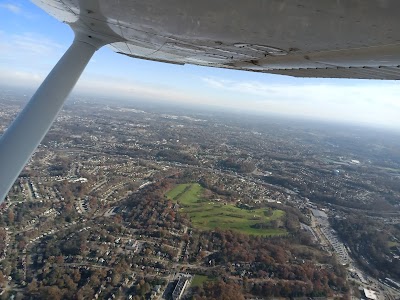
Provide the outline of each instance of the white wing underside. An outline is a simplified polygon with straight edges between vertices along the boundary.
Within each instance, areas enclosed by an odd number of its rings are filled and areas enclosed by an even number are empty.
[[[400,8],[400,1],[396,0],[255,0],[251,1],[235,0],[204,0],[200,1],[186,0],[144,0],[140,1],[126,0],[34,0],[33,2],[58,19],[69,24],[76,31],[84,31],[110,41],[109,45],[115,52],[142,59],[178,64],[190,64],[303,77],[386,79],[393,80],[400,79],[400,19],[398,15]]]

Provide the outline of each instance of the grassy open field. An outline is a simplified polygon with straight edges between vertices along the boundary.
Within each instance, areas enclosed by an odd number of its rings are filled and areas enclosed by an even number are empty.
[[[165,194],[171,200],[179,203],[180,209],[187,213],[191,220],[192,224],[196,227],[204,230],[217,228],[235,230],[242,233],[253,235],[265,236],[286,235],[285,229],[261,229],[253,228],[250,226],[260,223],[264,223],[281,218],[285,213],[280,210],[274,210],[271,216],[266,216],[267,208],[250,210],[239,208],[234,205],[210,201],[202,197],[203,189],[198,183],[191,183],[189,184],[180,184],[175,187]]]
[[[191,287],[201,286],[204,282],[208,281],[212,281],[212,279],[208,278],[210,277],[204,275],[200,275],[196,274],[193,279],[191,283]]]

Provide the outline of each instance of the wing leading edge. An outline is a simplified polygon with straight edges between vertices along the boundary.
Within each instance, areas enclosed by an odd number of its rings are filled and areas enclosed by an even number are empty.
[[[160,0],[134,1],[126,0],[32,0],[38,5],[61,21],[68,23],[76,31],[89,32],[101,36],[103,40],[109,39],[109,46],[116,52],[137,58],[177,64],[190,64],[303,77],[348,78],[383,79],[396,80],[400,79],[399,67],[400,63],[400,21],[397,14],[400,9],[400,2],[396,0],[357,0],[335,1],[305,0],[256,0],[251,3],[239,0],[204,1],[172,0],[167,2]]]

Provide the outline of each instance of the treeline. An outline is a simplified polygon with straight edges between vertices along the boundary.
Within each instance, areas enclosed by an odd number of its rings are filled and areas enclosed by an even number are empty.
[[[205,282],[202,286],[194,288],[194,292],[193,299],[196,300],[229,300],[233,299],[240,300],[244,300],[245,298],[241,290],[240,285],[230,282],[227,283],[223,281],[218,281],[216,282]]]
[[[250,173],[254,171],[256,167],[254,163],[252,161],[244,160],[236,160],[232,158],[229,158],[224,160],[220,160],[217,164],[218,167],[225,169],[229,169],[239,173]]]
[[[207,189],[218,195],[229,197],[231,197],[235,196],[235,193],[230,191],[225,190],[223,185],[221,185],[217,186],[211,183],[210,182],[207,177],[203,177],[199,179],[198,183],[203,187],[206,189]]]
[[[172,202],[164,197],[164,193],[172,187],[172,181],[165,180],[161,182],[156,182],[146,187],[138,193],[130,195],[125,204],[127,205],[128,211],[124,216],[124,221],[129,222],[133,228],[140,228],[148,232],[152,230],[167,229],[174,229],[181,230],[183,225],[188,224],[187,218],[179,213]]]
[[[198,165],[198,162],[196,158],[186,153],[176,150],[165,149],[160,151],[156,154],[156,157],[161,158],[168,161],[174,162],[178,162],[184,164],[194,165]]]

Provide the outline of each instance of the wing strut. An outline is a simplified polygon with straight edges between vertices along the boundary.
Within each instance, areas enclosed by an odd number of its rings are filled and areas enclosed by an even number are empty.
[[[19,114],[2,136],[0,140],[0,204],[3,202],[9,190],[35,150],[46,134],[61,109],[66,98],[73,88],[94,53],[101,45],[100,44],[87,39],[92,37],[77,35],[72,44],[49,74],[25,107]]]

